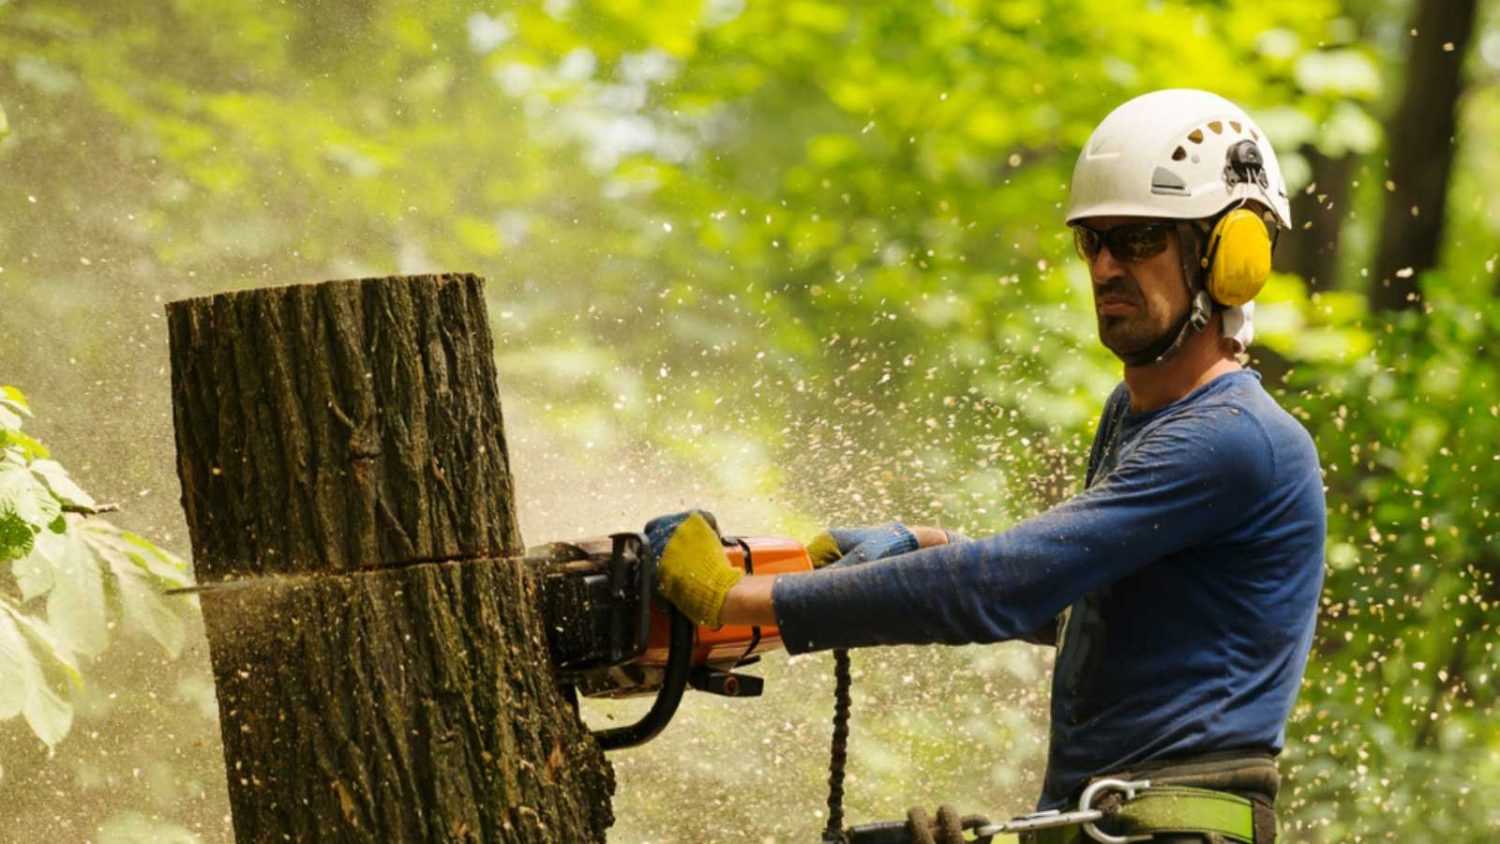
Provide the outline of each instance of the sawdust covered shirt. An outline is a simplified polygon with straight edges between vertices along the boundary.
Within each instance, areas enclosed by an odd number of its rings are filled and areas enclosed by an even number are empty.
[[[995,536],[911,552],[880,561],[777,579],[772,604],[789,652],[886,644],[983,643],[1019,638],[1045,628],[1065,611],[1052,686],[1050,749],[1040,808],[1062,808],[1090,777],[1147,761],[1239,749],[1280,750],[1310,648],[1322,580],[1326,517],[1317,453],[1306,431],[1265,392],[1255,371],[1239,370],[1220,376],[1178,401],[1151,412],[1131,413],[1124,383],[1108,400],[1091,452],[1085,491]]]

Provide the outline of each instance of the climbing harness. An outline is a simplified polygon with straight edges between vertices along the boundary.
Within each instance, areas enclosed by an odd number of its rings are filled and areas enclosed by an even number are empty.
[[[1021,844],[1126,844],[1149,841],[1156,835],[1198,835],[1215,844],[1271,844],[1275,839],[1274,821],[1257,823],[1256,805],[1248,798],[1224,791],[1139,778],[1106,777],[1092,781],[1082,792],[1073,811],[1050,810],[1023,815],[997,825],[981,815],[960,816],[951,806],[940,806],[935,819],[919,806],[909,810],[906,821],[879,822],[844,828],[843,797],[849,733],[851,670],[848,649],[835,649],[835,707],[829,776],[828,817],[821,844],[989,844],[997,834],[1019,835]]]
[[[1256,844],[1251,800],[1237,795],[1195,787],[1153,784],[1148,780],[1130,781],[1108,778],[1091,783],[1080,797],[1077,810],[1069,812],[1052,811],[1023,816],[1005,823],[976,830],[980,841],[988,840],[982,836],[1003,833],[1021,833],[1022,844],[1066,844],[1091,841],[1109,844],[1150,841],[1157,835],[1200,835],[1211,841]],[[1108,824],[1115,832],[1105,832],[1099,824]]]

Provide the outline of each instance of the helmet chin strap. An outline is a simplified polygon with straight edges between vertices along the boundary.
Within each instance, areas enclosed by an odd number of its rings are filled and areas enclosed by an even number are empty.
[[[1132,353],[1119,355],[1122,361],[1132,367],[1150,366],[1161,362],[1176,353],[1188,338],[1201,331],[1208,325],[1212,315],[1212,302],[1206,291],[1198,291],[1193,295],[1190,303],[1181,317],[1146,349]]]
[[[1202,270],[1197,259],[1188,257],[1190,252],[1196,257],[1200,247],[1196,233],[1190,223],[1179,223],[1177,227],[1179,238],[1179,251],[1184,280],[1189,297],[1189,305],[1175,323],[1145,349],[1134,353],[1118,355],[1127,366],[1138,367],[1155,365],[1175,354],[1188,339],[1208,326],[1214,311],[1214,301],[1200,282]]]

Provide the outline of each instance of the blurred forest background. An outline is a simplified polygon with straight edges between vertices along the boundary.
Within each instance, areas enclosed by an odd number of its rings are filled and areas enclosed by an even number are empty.
[[[163,302],[228,289],[397,273],[476,271],[487,277],[524,533],[531,542],[637,528],[648,517],[693,503],[717,511],[728,531],[810,534],[819,526],[910,518],[984,535],[1077,490],[1096,416],[1120,368],[1097,343],[1086,275],[1060,217],[1073,160],[1092,126],[1117,103],[1155,87],[1207,87],[1245,105],[1273,138],[1295,195],[1296,232],[1281,238],[1275,278],[1261,298],[1253,365],[1318,440],[1329,492],[1328,578],[1317,642],[1283,759],[1286,841],[1491,841],[1500,836],[1500,728],[1496,721],[1500,584],[1500,4],[1491,0],[869,0],[593,0],[506,3],[328,0],[316,3],[0,1],[0,382],[20,389],[1,400],[0,511],[53,530],[13,536],[0,571],[0,717],[0,799],[0,841],[231,841],[208,655],[192,609],[141,596],[132,584],[180,579],[186,542],[174,465]],[[1013,645],[857,652],[849,810],[853,821],[899,818],[908,805],[946,802],[997,817],[1030,809],[1039,784],[1050,651]],[[769,659],[767,697],[734,702],[694,695],[661,740],[613,756],[619,777],[613,841],[814,841],[824,798],[832,662],[821,656]],[[120,512],[92,516],[83,489]]]

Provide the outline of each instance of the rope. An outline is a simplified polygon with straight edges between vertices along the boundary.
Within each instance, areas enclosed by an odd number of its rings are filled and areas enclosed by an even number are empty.
[[[991,841],[991,836],[969,840],[964,837],[965,831],[978,829],[990,824],[984,816],[976,815],[961,816],[952,806],[944,804],[938,808],[935,820],[920,806],[909,808],[907,815],[907,832],[911,844],[980,844]]]
[[[823,835],[823,841],[837,844],[844,841],[843,812],[844,781],[849,731],[850,697],[851,676],[849,651],[841,648],[833,650],[835,665],[835,707],[830,759],[828,808],[829,816]]]
[[[938,844],[933,832],[933,826],[930,816],[924,808],[919,806],[909,808],[907,815],[907,831],[910,838],[911,844]]]
[[[844,782],[849,732],[851,669],[848,649],[834,649],[835,701],[829,772],[828,821],[821,840],[826,844],[846,844],[847,840],[843,826],[843,812]],[[935,822],[922,807],[914,807],[908,811],[907,830],[912,844],[972,844],[964,839],[964,832],[989,825],[988,819],[979,815],[960,816],[950,805],[939,806]],[[992,839],[988,837],[974,839],[973,844],[984,844]]]
[[[936,818],[935,831],[936,835],[941,837],[941,844],[965,844],[963,833],[963,822],[957,811],[952,806],[944,804],[939,807]]]

